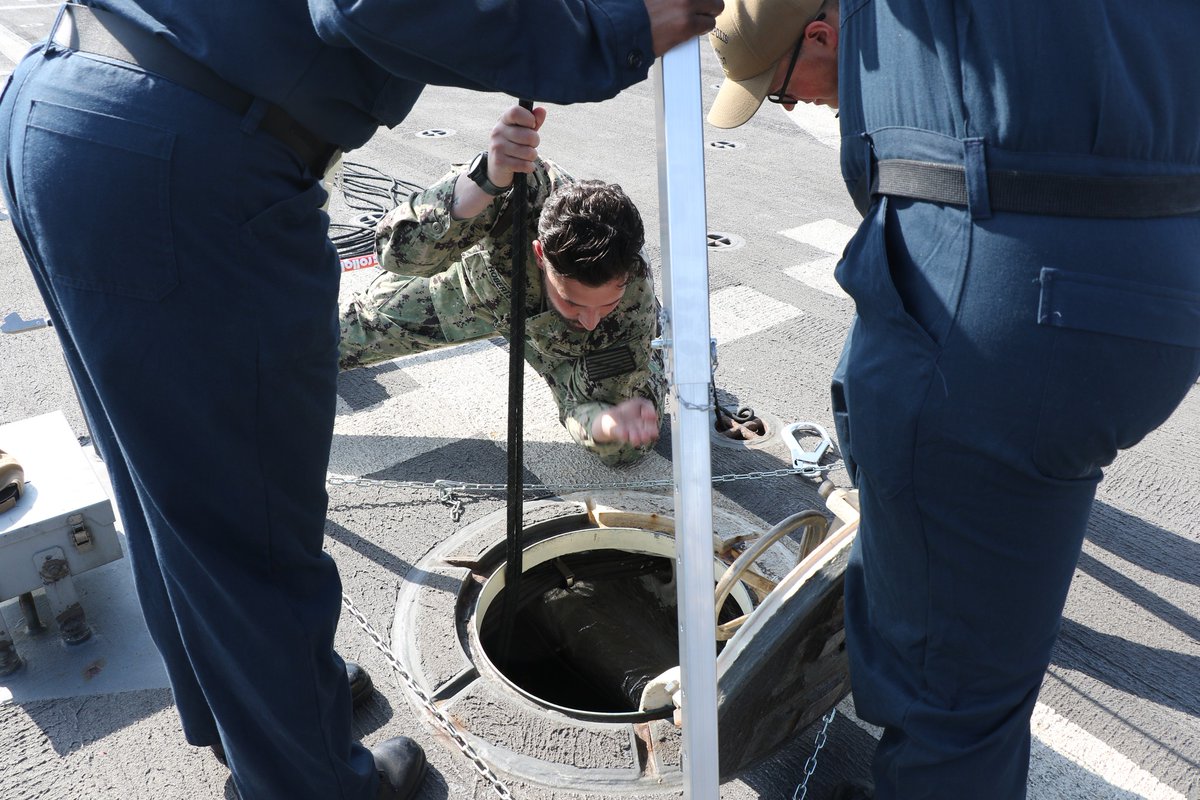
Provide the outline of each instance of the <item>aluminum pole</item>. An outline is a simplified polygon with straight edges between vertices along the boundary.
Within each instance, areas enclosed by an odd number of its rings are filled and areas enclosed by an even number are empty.
[[[719,800],[716,657],[710,432],[712,423],[709,307],[699,39],[693,39],[669,51],[655,67],[663,301],[666,319],[662,334],[672,398],[671,404],[682,696],[684,793],[691,800]]]

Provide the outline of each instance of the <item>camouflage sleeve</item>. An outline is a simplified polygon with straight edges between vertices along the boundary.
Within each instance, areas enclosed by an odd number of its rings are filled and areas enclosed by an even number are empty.
[[[490,252],[495,251],[511,234],[509,192],[498,196],[478,215],[469,219],[455,220],[452,215],[455,186],[459,175],[469,169],[466,164],[453,169],[435,184],[415,193],[381,219],[376,228],[376,250],[380,265],[385,270],[403,275],[429,277],[448,268],[462,257],[464,251],[478,245]],[[550,192],[563,183],[575,180],[550,160],[538,160],[529,182],[530,224],[535,232],[538,212]]]
[[[410,276],[429,277],[448,268],[459,259],[464,251],[479,243],[486,236],[494,218],[495,201],[486,211],[471,219],[454,220],[451,213],[457,177],[467,169],[463,166],[454,169],[432,186],[414,193],[404,202],[385,215],[376,226],[376,250],[381,268],[391,272]]]

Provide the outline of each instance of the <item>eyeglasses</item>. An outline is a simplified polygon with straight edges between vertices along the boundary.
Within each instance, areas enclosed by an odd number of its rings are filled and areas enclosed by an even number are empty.
[[[793,50],[785,76],[779,90],[767,94],[765,99],[775,104],[798,104],[799,100],[786,93],[804,41],[804,35],[803,30]],[[805,25],[804,31],[813,22],[825,19],[825,13],[821,12],[815,18]]]

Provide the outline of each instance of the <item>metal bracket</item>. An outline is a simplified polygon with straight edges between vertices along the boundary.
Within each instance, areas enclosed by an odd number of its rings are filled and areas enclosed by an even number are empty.
[[[0,325],[0,333],[9,334],[21,333],[46,327],[52,327],[52,322],[45,318],[38,317],[28,320],[24,320],[19,313],[14,311],[8,314]]]
[[[673,347],[672,339],[660,337],[656,337],[651,340],[650,345],[653,349],[668,351]],[[716,338],[710,338],[710,355],[711,367],[715,371],[718,365],[718,344]]]
[[[0,615],[0,677],[6,676],[20,669],[24,663],[16,650],[12,635],[1,613]]]
[[[781,434],[790,450],[793,467],[816,466],[832,444],[830,437],[824,428],[818,424],[809,422],[795,422],[784,427]],[[820,437],[820,441],[814,449],[808,450],[800,443],[800,436],[806,434]]]
[[[43,580],[43,586],[46,596],[59,627],[61,637],[65,644],[72,645],[84,642],[92,636],[92,630],[88,624],[71,577],[70,567],[63,551],[60,547],[52,547],[34,554],[33,560]]]

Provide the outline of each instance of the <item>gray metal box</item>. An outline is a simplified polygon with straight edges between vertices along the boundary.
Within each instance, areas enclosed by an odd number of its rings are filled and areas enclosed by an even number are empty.
[[[118,559],[123,555],[116,529],[113,508],[88,456],[78,442],[62,412],[51,413],[0,426],[0,447],[16,457],[24,469],[26,482],[25,493],[14,508],[0,514],[0,603],[43,587],[45,582],[41,569],[48,550],[56,550],[54,558],[65,559],[69,574],[76,575]]]

